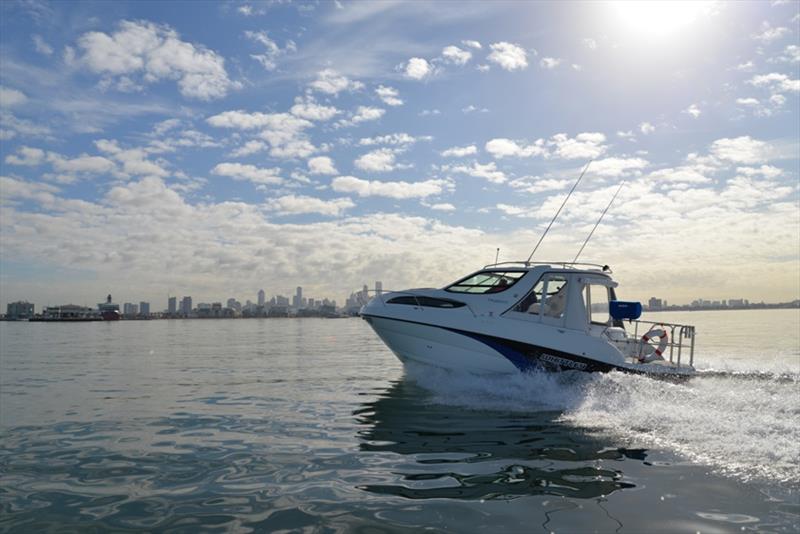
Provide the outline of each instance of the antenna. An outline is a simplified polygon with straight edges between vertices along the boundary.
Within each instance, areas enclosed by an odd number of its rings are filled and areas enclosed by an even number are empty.
[[[623,180],[616,191],[611,200],[602,213],[599,218],[594,227],[590,233],[587,237],[580,249],[574,258],[573,263],[577,262],[578,258],[593,235],[596,229],[599,225],[606,213],[612,205],[618,194],[626,182]]]
[[[530,262],[533,256],[555,221],[566,203],[580,182],[593,160],[589,160],[575,183],[562,204],[551,221],[539,240],[535,247],[526,261],[526,264]]]
[[[496,253],[495,262],[493,263],[497,264],[499,256],[500,249],[499,246],[496,250]]]

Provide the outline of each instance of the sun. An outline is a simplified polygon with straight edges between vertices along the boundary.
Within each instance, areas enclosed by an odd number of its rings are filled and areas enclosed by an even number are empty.
[[[712,9],[715,2],[711,1],[691,0],[624,0],[610,2],[612,9],[612,15],[624,30],[649,37],[663,37],[675,34],[696,22],[700,17],[709,13]]]

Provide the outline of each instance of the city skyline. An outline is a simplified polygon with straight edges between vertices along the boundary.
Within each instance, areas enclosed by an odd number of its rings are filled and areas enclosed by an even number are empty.
[[[533,260],[571,261],[621,182],[626,182],[580,259],[613,267],[621,298],[645,302],[656,292],[675,302],[732,297],[780,303],[800,298],[800,4],[793,2],[685,2],[632,4],[623,2],[289,2],[162,3],[142,2],[82,3],[29,0],[0,2],[0,305],[24,299],[55,304],[96,299],[109,293],[153,303],[173,294],[211,303],[260,289],[297,287],[342,302],[366,280],[382,280],[387,289],[444,286],[494,260],[498,246],[500,261],[526,259],[583,167],[592,159],[588,172]]]

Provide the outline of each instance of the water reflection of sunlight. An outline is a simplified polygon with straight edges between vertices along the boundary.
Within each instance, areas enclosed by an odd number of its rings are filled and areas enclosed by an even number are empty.
[[[534,495],[596,500],[619,490],[635,487],[625,478],[621,468],[625,459],[644,461],[647,451],[611,447],[607,443],[557,421],[560,412],[546,411],[521,413],[467,410],[431,403],[430,395],[412,382],[401,380],[394,383],[376,399],[364,403],[353,413],[361,428],[358,433],[360,451],[381,454],[388,473],[382,484],[363,485],[361,489],[376,494],[391,495],[415,500],[442,498],[465,500],[511,499]]]

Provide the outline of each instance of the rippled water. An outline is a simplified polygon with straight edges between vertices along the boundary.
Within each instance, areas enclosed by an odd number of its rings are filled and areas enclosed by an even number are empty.
[[[698,327],[698,365],[707,373],[682,385],[626,375],[541,374],[490,379],[417,367],[405,369],[359,319],[317,320],[162,321],[72,324],[0,323],[0,531],[32,532],[44,530],[297,531],[398,531],[421,527],[449,531],[636,532],[799,531],[800,523],[800,314],[797,310],[664,314],[664,320],[694,322]]]

